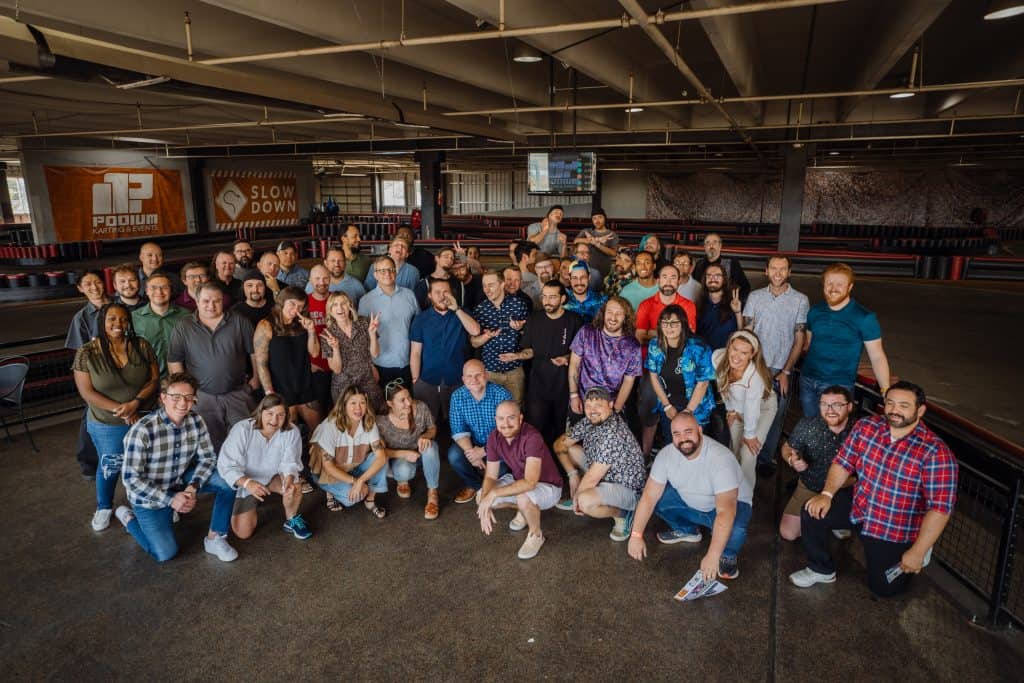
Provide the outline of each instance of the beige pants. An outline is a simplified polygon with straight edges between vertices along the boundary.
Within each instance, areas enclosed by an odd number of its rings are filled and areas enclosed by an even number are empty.
[[[512,399],[521,405],[524,393],[525,379],[525,375],[521,366],[509,372],[504,373],[500,372],[488,372],[489,381],[502,386],[508,390],[512,395]]]
[[[743,440],[744,424],[742,420],[737,420],[730,425],[730,439],[731,447],[739,462],[745,478],[752,487],[756,484],[756,470],[757,454],[751,452]],[[768,398],[762,400],[756,431],[756,438],[763,444],[770,429],[778,408],[776,395],[773,391]]]

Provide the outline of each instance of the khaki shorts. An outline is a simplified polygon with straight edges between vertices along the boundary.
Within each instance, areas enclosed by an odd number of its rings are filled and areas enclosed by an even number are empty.
[[[801,511],[809,500],[819,494],[807,488],[802,480],[798,480],[797,488],[795,489],[784,510],[784,514],[800,517]]]

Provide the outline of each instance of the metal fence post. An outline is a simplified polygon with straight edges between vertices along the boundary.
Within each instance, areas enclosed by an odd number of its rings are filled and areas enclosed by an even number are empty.
[[[1018,504],[1022,491],[1022,477],[1017,476],[1014,480],[1009,493],[1007,514],[1004,519],[999,548],[995,575],[989,601],[989,611],[988,620],[991,627],[999,626],[1005,621],[1002,617],[1002,612],[1007,600],[1010,581],[1012,575],[1018,523]]]

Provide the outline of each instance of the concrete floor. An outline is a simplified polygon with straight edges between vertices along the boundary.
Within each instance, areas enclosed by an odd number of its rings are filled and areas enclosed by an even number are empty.
[[[0,558],[0,667],[5,679],[238,679],[277,680],[289,676],[395,680],[455,679],[658,680],[899,680],[910,681],[1019,680],[1024,663],[1024,640],[1018,632],[991,632],[969,625],[969,613],[939,588],[943,572],[931,566],[905,597],[883,603],[868,596],[856,541],[839,553],[839,582],[803,592],[789,585],[785,576],[803,565],[799,546],[779,541],[774,533],[775,481],[760,482],[749,541],[740,557],[741,576],[725,594],[693,603],[676,603],[671,596],[697,568],[704,546],[660,546],[649,537],[649,559],[639,564],[607,536],[611,525],[552,510],[543,517],[548,541],[537,558],[524,563],[514,557],[523,537],[500,527],[489,539],[480,533],[472,507],[446,503],[437,522],[422,520],[423,486],[418,480],[411,502],[387,494],[388,518],[377,521],[361,508],[341,513],[326,512],[320,492],[307,496],[302,509],[316,535],[302,543],[280,532],[281,512],[274,504],[263,509],[261,529],[248,542],[233,541],[241,557],[227,565],[202,552],[201,539],[209,520],[209,499],[177,526],[182,553],[164,566],[155,564],[116,523],[99,535],[88,527],[94,502],[92,486],[80,479],[71,456],[77,425],[70,423],[37,430],[41,454],[30,453],[22,436],[12,445],[0,442],[0,499],[5,520]],[[445,465],[442,478],[442,500],[449,501],[458,483]]]

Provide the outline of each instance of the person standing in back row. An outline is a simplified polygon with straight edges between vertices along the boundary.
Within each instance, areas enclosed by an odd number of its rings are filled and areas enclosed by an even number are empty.
[[[703,242],[705,254],[705,258],[700,259],[694,268],[693,276],[703,283],[704,273],[709,265],[720,265],[733,286],[739,289],[740,299],[745,302],[751,290],[750,284],[738,259],[722,258],[722,238],[716,233],[708,233]]]
[[[527,239],[535,243],[541,251],[550,255],[565,256],[567,239],[565,234],[559,230],[559,226],[564,216],[564,210],[562,206],[556,205],[550,208],[544,218],[539,222],[530,224],[527,228]]]
[[[595,208],[592,212],[591,219],[593,228],[583,228],[578,234],[575,241],[577,244],[584,243],[590,246],[589,264],[603,275],[610,273],[617,253],[619,242],[619,236],[615,231],[607,227],[607,217],[603,208]]]

